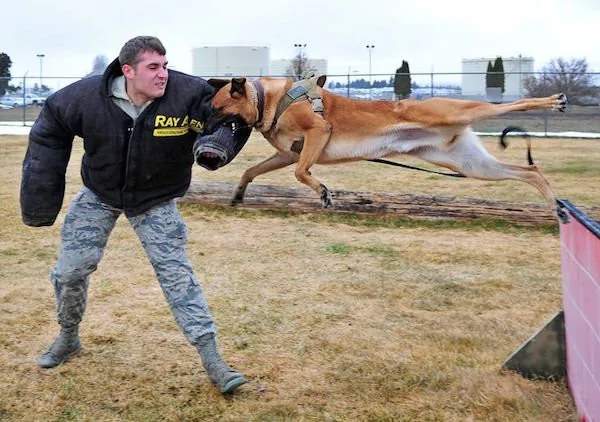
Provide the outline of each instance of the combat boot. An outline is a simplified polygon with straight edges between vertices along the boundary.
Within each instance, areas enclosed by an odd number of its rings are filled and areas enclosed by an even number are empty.
[[[229,394],[247,381],[243,375],[230,367],[223,361],[218,351],[214,334],[206,334],[200,338],[196,346],[202,360],[203,365],[210,379],[219,389],[222,394]]]
[[[46,352],[39,357],[37,361],[38,365],[43,368],[51,368],[56,367],[81,350],[81,347],[78,332],[78,325],[68,328],[61,328],[60,333]]]

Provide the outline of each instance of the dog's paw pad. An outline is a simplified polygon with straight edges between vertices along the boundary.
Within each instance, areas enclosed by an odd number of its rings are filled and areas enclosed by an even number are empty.
[[[560,93],[556,95],[556,96],[554,104],[551,109],[561,112],[565,112],[567,103],[568,101],[566,96],[564,93]]]
[[[321,202],[322,208],[328,208],[333,206],[333,202],[331,192],[323,185],[321,185],[322,190],[321,191]]]

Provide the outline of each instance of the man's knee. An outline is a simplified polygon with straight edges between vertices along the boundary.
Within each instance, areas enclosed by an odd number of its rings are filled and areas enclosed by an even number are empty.
[[[65,284],[76,283],[86,278],[97,269],[98,259],[92,255],[87,257],[82,257],[79,259],[59,260],[52,272],[52,277],[57,283]]]

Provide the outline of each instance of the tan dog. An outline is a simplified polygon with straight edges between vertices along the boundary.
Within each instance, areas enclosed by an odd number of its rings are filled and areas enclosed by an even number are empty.
[[[249,125],[260,131],[277,151],[273,156],[245,171],[234,194],[232,204],[242,202],[247,185],[260,175],[296,163],[295,176],[302,183],[309,186],[320,196],[323,207],[332,205],[331,194],[325,185],[310,174],[312,164],[330,164],[387,157],[402,154],[418,157],[428,162],[451,169],[468,177],[485,180],[499,180],[512,179],[525,182],[537,188],[554,210],[555,197],[547,181],[535,165],[523,166],[502,163],[488,153],[470,126],[473,122],[513,111],[523,111],[537,109],[565,110],[566,98],[562,93],[544,98],[522,99],[508,104],[497,104],[441,98],[434,98],[426,100],[376,101],[354,100],[334,94],[321,88],[326,80],[320,77],[319,88],[324,107],[323,115],[314,112],[308,100],[292,103],[274,123],[278,102],[292,86],[292,80],[264,78],[249,83],[244,77],[231,80],[210,80],[211,85],[220,88],[211,102],[218,111],[217,117],[238,115]]]

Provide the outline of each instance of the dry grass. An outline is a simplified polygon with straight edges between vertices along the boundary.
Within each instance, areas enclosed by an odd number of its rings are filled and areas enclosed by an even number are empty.
[[[19,169],[25,147],[24,137],[0,137],[0,318],[0,420],[110,421],[241,420],[271,421],[288,420],[574,420],[575,414],[564,383],[535,382],[498,372],[502,361],[561,305],[558,241],[556,234],[526,229],[487,230],[475,225],[379,224],[366,219],[340,221],[334,218],[182,207],[190,232],[189,253],[220,329],[221,348],[228,360],[252,380],[232,398],[222,398],[209,383],[196,356],[176,327],[139,243],[125,219],[121,219],[111,237],[102,263],[92,279],[88,309],[82,328],[83,353],[56,370],[42,371],[35,366],[35,358],[55,335],[53,293],[46,274],[55,260],[60,227],[29,229],[20,223],[18,204]],[[386,190],[398,186],[418,192],[493,197],[539,200],[528,186],[447,180],[365,164],[317,168],[315,172],[333,189]],[[590,191],[600,178],[596,169],[576,165],[595,161],[600,153],[600,144],[578,141],[536,141],[537,156],[545,160],[558,192],[578,202],[598,204],[598,195]],[[255,139],[236,162],[212,175],[197,169],[196,177],[235,181],[244,167],[271,152]],[[81,147],[74,149],[65,204],[80,187],[78,172]],[[268,183],[296,183],[288,169],[259,180]],[[564,172],[559,164],[571,162],[576,170]]]

